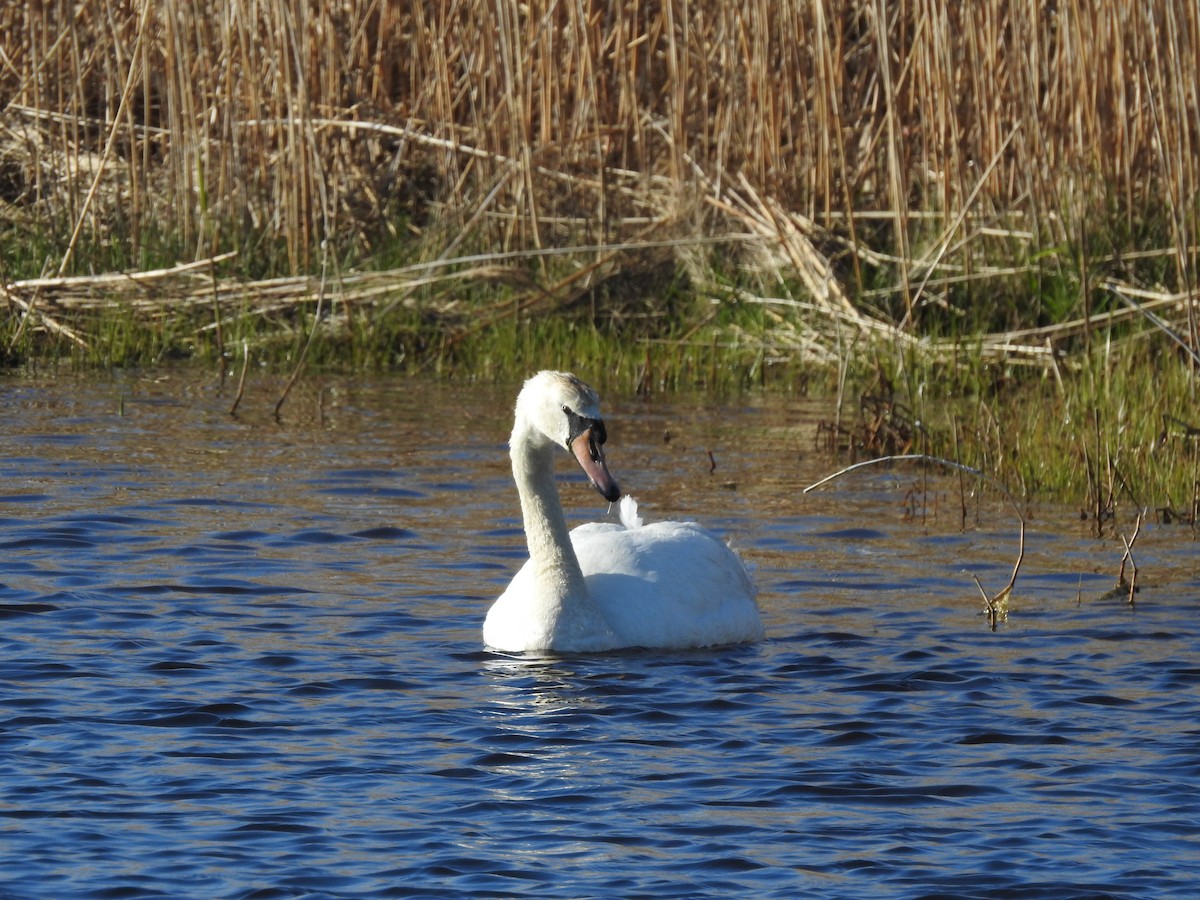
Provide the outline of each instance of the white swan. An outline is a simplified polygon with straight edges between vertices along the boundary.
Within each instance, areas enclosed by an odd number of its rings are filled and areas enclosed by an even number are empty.
[[[568,532],[554,480],[554,453],[563,447],[571,452],[600,494],[612,503],[620,492],[606,465],[602,447],[607,438],[596,392],[571,374],[543,371],[528,380],[517,398],[510,451],[530,557],[488,612],[482,634],[487,646],[504,651],[596,652],[621,648],[687,648],[758,641],[764,635],[753,585],[739,557],[713,534],[694,523],[666,522],[643,525],[632,497],[623,498],[620,508],[621,523],[588,523]]]

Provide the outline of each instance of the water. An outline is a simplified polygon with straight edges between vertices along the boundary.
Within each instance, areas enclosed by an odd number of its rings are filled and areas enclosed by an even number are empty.
[[[1200,565],[1189,529],[1146,528],[1136,546],[1142,589],[1135,606],[1102,595],[1112,586],[1121,545],[1091,537],[1071,510],[1037,510],[1010,619],[989,630],[971,573],[995,592],[1007,581],[1017,543],[1012,517],[990,497],[960,527],[956,478],[933,484],[927,520],[911,517],[913,472],[866,471],[806,497],[799,489],[834,467],[812,447],[819,404],[758,398],[721,403],[608,398],[610,465],[651,516],[696,516],[731,538],[755,567],[770,638],[752,648],[533,659],[488,653],[479,645],[482,618],[525,552],[504,452],[513,391],[404,381],[325,381],[302,386],[277,422],[269,414],[279,383],[252,382],[237,420],[227,416],[231,388],[177,373],[107,382],[8,380],[0,385],[0,896],[9,897],[1187,897],[1200,877],[1200,656],[1197,652]],[[563,458],[563,494],[574,522],[605,514]]]

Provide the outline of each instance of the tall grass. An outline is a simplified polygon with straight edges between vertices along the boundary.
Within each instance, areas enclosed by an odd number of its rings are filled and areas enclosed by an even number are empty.
[[[277,324],[275,343],[297,349],[320,326],[312,361],[343,353],[368,365],[407,366],[424,354],[448,364],[503,366],[503,357],[619,355],[624,369],[660,370],[664,359],[712,384],[721,349],[756,376],[774,361],[823,365],[846,391],[855,373],[886,371],[899,392],[918,399],[950,369],[943,391],[977,398],[979,446],[1001,470],[1016,452],[1035,460],[1023,422],[1075,435],[1058,473],[1018,468],[1009,474],[1024,484],[1101,483],[1104,444],[1067,428],[1091,402],[1109,410],[1122,386],[1142,420],[1101,417],[1099,435],[1133,435],[1146,448],[1155,422],[1192,422],[1200,333],[1200,6],[1193,0],[900,0],[693,2],[689,0],[223,0],[41,0],[0,5],[0,291],[10,315],[0,328],[0,361],[19,356],[33,332],[111,360],[103,334],[76,321],[99,304],[119,302],[121,341],[134,319],[152,323],[151,353],[215,352],[258,334],[246,314]],[[993,410],[1019,366],[1033,366],[1047,389],[1033,412],[1003,428]],[[1178,505],[1196,470],[1188,449],[1169,501]],[[142,272],[136,280],[82,279],[116,270]],[[703,303],[680,304],[680,279]],[[1160,371],[1183,380],[1155,394]]]
[[[0,5],[0,366],[62,348],[104,365],[150,362],[181,354],[242,366],[244,352],[280,365],[470,369],[478,378],[542,365],[579,366],[642,390],[696,383],[723,389],[776,378],[834,385],[848,421],[861,395],[869,434],[986,469],[1021,495],[1072,497],[1098,528],[1122,506],[1158,509],[1160,520],[1200,520],[1200,421],[1195,414],[1200,335],[1200,5],[1194,0],[745,0],[736,4],[667,0],[32,0]]]
[[[350,241],[365,253],[388,227],[430,227],[430,204],[438,210],[430,254],[463,245],[503,249],[533,248],[573,240],[596,244],[657,230],[709,234],[729,225],[702,197],[719,198],[742,177],[756,192],[852,244],[843,278],[861,291],[863,261],[888,256],[888,307],[917,320],[952,270],[968,280],[984,265],[1068,247],[1074,263],[1121,269],[1115,255],[1143,247],[1106,245],[1152,222],[1170,255],[1172,289],[1194,284],[1200,160],[1200,11],[1192,0],[955,3],[946,0],[706,3],[634,1],[343,0],[338,3],[100,0],[81,4],[49,1],[6,5],[0,13],[4,217],[60,235],[129,241],[131,262],[155,232],[175,235],[180,255],[197,258],[226,249],[256,250],[258,265],[292,272],[311,268],[323,239]],[[72,269],[71,254],[60,244],[56,268]]]

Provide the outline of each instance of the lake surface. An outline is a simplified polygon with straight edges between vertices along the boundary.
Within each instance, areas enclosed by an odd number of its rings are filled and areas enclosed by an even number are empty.
[[[1092,536],[1073,509],[1034,509],[1011,616],[991,631],[972,574],[993,592],[1005,584],[1016,555],[1016,522],[992,491],[961,524],[957,477],[925,482],[917,471],[868,469],[805,496],[801,488],[839,467],[814,447],[815,422],[830,411],[815,401],[754,396],[729,399],[605,397],[610,467],[648,518],[694,517],[729,538],[754,568],[769,638],[756,647],[552,658],[497,655],[481,647],[482,616],[525,556],[505,449],[515,388],[400,380],[315,380],[298,386],[277,422],[270,414],[281,382],[252,379],[237,419],[227,415],[234,387],[191,372],[97,380],[9,378],[0,382],[0,890],[4,898],[125,897],[1192,897],[1200,876],[1200,555],[1188,527],[1146,526],[1135,547],[1141,589],[1135,606],[1111,596],[1122,545]],[[608,514],[563,455],[560,487],[572,523]],[[926,517],[913,516],[912,490],[927,497]]]

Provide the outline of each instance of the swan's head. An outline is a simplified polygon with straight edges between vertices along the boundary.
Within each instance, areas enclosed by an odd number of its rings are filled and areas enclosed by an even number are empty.
[[[618,485],[608,470],[603,452],[606,430],[600,414],[599,397],[593,389],[570,373],[543,371],[527,380],[517,399],[515,439],[522,429],[529,438],[563,447],[572,454],[599,493],[612,503],[620,497]]]

